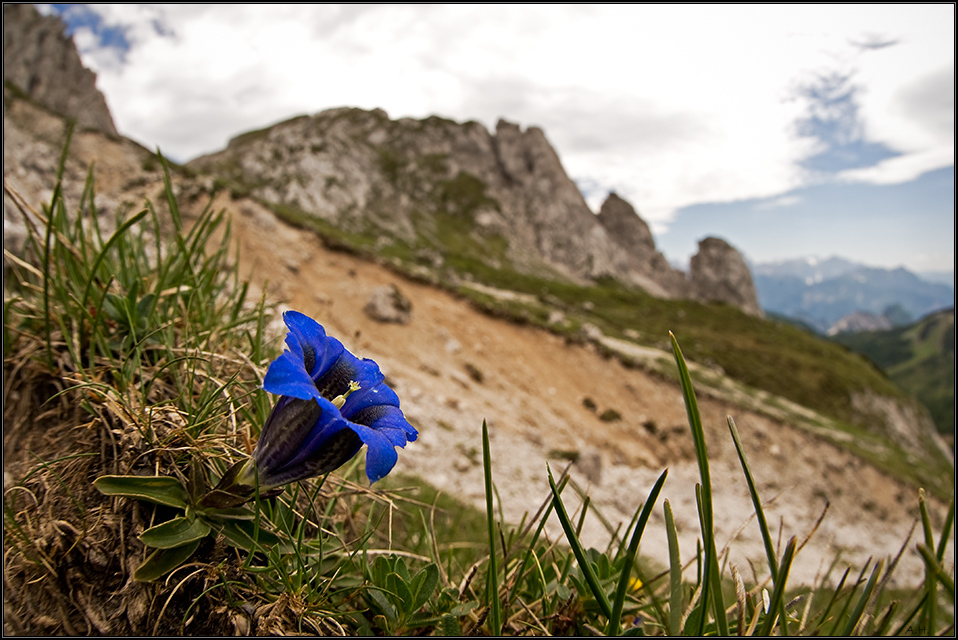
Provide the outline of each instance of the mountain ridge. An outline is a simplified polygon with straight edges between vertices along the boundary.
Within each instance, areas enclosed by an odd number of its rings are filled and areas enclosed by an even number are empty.
[[[774,263],[760,263],[752,265],[759,303],[767,312],[797,319],[813,327],[821,333],[836,332],[841,328],[841,321],[856,313],[865,313],[880,317],[896,306],[900,306],[906,316],[897,322],[908,322],[938,310],[954,306],[954,288],[946,285],[928,281],[903,267],[888,269],[867,266],[836,257],[823,260],[796,259]]]
[[[591,211],[541,129],[500,120],[492,133],[476,122],[459,123],[439,117],[391,120],[384,111],[339,108],[296,118],[233,137],[224,150],[189,161],[188,167],[228,179],[237,192],[249,193],[265,202],[295,208],[302,217],[314,217],[380,245],[400,242],[421,254],[446,254],[449,244],[471,245],[471,258],[496,267],[504,263],[526,274],[555,274],[580,283],[610,277],[663,298],[684,298],[728,303],[755,315],[761,315],[748,270],[737,251],[722,240],[709,242],[710,259],[687,275],[672,269],[655,247],[646,225],[631,205],[612,193],[598,216]],[[452,242],[435,239],[445,232],[459,236]]]

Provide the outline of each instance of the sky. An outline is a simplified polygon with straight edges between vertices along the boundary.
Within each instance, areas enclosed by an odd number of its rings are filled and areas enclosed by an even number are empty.
[[[652,228],[658,247],[672,263],[683,266],[704,236],[722,236],[753,262],[836,255],[873,266],[928,271],[954,271],[954,95],[955,5],[614,5],[491,6],[453,5],[114,5],[38,5],[43,12],[62,15],[86,65],[95,71],[119,132],[180,162],[224,148],[230,137],[293,117],[342,106],[383,109],[393,118],[436,115],[460,121],[478,120],[493,132],[498,119],[542,128],[594,212],[611,190],[630,202]]]

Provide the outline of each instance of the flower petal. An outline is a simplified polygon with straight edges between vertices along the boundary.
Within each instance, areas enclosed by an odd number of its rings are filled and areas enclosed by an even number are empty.
[[[304,369],[310,377],[315,377],[322,369],[322,365],[334,361],[342,350],[342,346],[337,340],[327,358],[328,344],[328,339],[322,326],[304,314],[290,310],[283,313],[284,321],[289,330],[286,339],[287,347],[303,365]],[[337,353],[335,346],[340,345]]]
[[[314,379],[315,385],[322,396],[328,399],[333,399],[340,395],[346,394],[350,387],[350,382],[358,382],[361,389],[371,388],[382,380],[382,374],[378,371],[378,366],[372,360],[361,360],[348,351],[344,350],[334,363],[330,365],[322,375]]]
[[[317,422],[321,419],[323,411],[321,405],[312,399],[300,399],[284,396],[275,405],[269,416],[257,442],[253,455],[260,477],[260,483],[264,485],[265,479],[273,472],[286,466],[291,458],[301,449],[303,443],[311,433]]]
[[[306,371],[302,362],[297,360],[297,356],[290,351],[285,351],[282,355],[271,363],[264,378],[263,387],[267,392],[285,396],[289,396],[303,400],[314,398],[318,400],[321,396],[315,384]]]
[[[399,407],[399,399],[396,393],[384,383],[380,383],[364,387],[362,381],[358,381],[361,386],[361,390],[350,394],[341,410],[342,415],[348,419],[356,413],[374,406],[383,405]]]
[[[387,475],[395,465],[398,459],[398,455],[392,441],[379,431],[355,423],[352,427],[362,441],[367,445],[366,466],[366,473],[370,483],[374,483]]]
[[[290,465],[270,474],[266,478],[267,485],[261,479],[261,486],[274,487],[325,474],[338,468],[354,457],[361,447],[362,443],[359,437],[352,429],[344,428],[334,433],[326,439],[319,454],[304,460],[295,465]]]
[[[338,360],[345,350],[341,342],[333,338],[327,336],[323,327],[311,318],[297,311],[289,310],[284,313],[284,320],[289,330],[286,339],[286,343],[289,350],[302,364],[304,369],[311,378],[316,379],[321,376]]]
[[[378,431],[386,431],[397,432],[395,436],[391,434],[389,438],[395,438],[397,446],[405,446],[406,440],[411,441],[417,440],[418,432],[405,418],[403,413],[398,407],[387,405],[377,405],[354,413],[348,419],[352,422],[366,426]],[[403,436],[400,442],[398,433]]]
[[[265,437],[261,437],[254,452],[261,488],[267,488],[329,472],[342,465],[357,453],[362,444],[359,438],[352,432],[350,423],[343,419],[335,405],[325,399],[303,401],[283,398],[274,410],[275,420],[271,419],[264,430]]]

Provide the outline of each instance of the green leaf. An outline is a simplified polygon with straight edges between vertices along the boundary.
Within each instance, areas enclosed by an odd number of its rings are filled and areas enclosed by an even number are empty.
[[[398,618],[398,614],[395,608],[383,592],[376,588],[370,588],[367,593],[374,606],[380,610],[388,621],[394,624]]]
[[[250,495],[239,495],[218,489],[214,489],[202,497],[198,504],[201,509],[211,512],[220,511],[224,511],[241,506],[250,500]]]
[[[410,608],[413,600],[413,596],[408,585],[397,572],[390,574],[389,586],[391,591],[396,594],[398,600],[404,613],[411,613],[415,610]]]
[[[93,483],[96,489],[105,495],[132,498],[183,509],[187,509],[188,503],[187,494],[180,481],[175,478],[167,476],[107,476],[98,477]]]
[[[144,319],[150,314],[155,297],[153,293],[148,293],[136,304],[136,313],[138,319]]]
[[[407,584],[412,580],[407,567],[405,561],[400,555],[394,558],[393,570],[403,582]]]
[[[381,555],[376,557],[372,565],[372,582],[378,586],[386,587],[387,577],[392,570],[389,560],[384,556]]]
[[[200,540],[208,535],[211,530],[210,526],[202,520],[197,518],[191,521],[185,517],[177,517],[168,521],[150,528],[143,532],[138,538],[145,545],[161,549],[168,549],[177,547]]]
[[[197,513],[202,514],[204,517],[217,520],[251,521],[255,519],[255,514],[249,507],[235,507],[215,509],[216,508],[201,509],[197,509]]]
[[[277,536],[260,528],[256,529],[255,522],[245,521],[233,521],[225,522],[219,530],[224,536],[228,544],[246,551],[261,551],[265,548],[280,545],[281,541]],[[286,545],[283,545],[282,551],[286,552]]]
[[[162,577],[182,564],[192,556],[200,544],[199,540],[191,543],[170,549],[159,549],[151,554],[133,573],[134,580],[142,582],[149,582]]]
[[[411,611],[416,611],[424,606],[438,585],[439,579],[439,570],[435,564],[430,564],[425,567],[414,577],[411,588],[413,595],[413,605]]]
[[[445,637],[458,637],[462,636],[462,629],[457,618],[449,613],[442,616],[439,626],[440,634]]]

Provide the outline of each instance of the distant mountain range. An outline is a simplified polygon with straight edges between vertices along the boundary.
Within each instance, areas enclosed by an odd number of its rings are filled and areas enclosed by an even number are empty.
[[[903,268],[891,269],[874,268],[836,257],[823,260],[809,258],[751,265],[759,303],[766,312],[795,319],[823,333],[849,328],[888,328],[908,323],[935,311],[954,306],[954,286],[942,283],[947,277],[938,277],[931,281]],[[866,326],[869,316],[876,322],[873,326]]]

